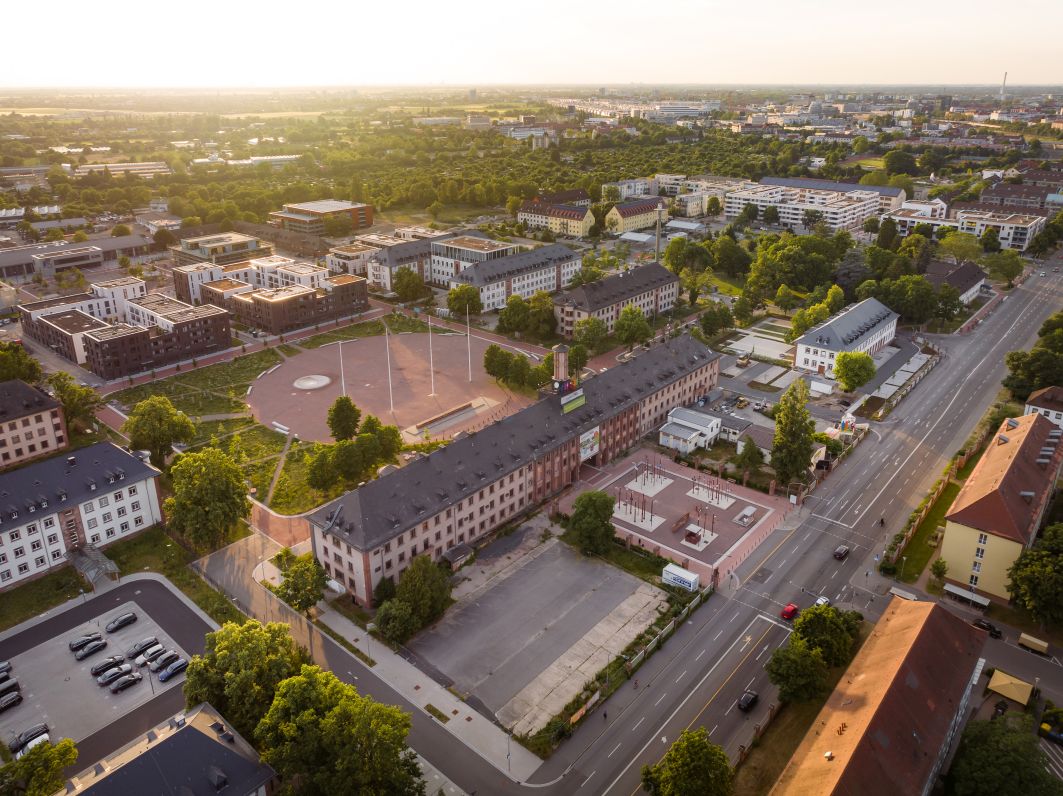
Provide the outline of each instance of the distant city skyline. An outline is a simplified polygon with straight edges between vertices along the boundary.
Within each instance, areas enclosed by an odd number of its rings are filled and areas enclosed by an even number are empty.
[[[648,84],[996,86],[1007,70],[1010,85],[1063,85],[1063,59],[1059,57],[1058,31],[1063,27],[1063,4],[1049,0],[1014,0],[1001,15],[999,3],[981,0],[937,4],[900,0],[885,8],[831,0],[798,3],[764,0],[754,4],[680,0],[656,8],[629,0],[613,0],[607,11],[596,5],[547,0],[534,6],[462,0],[445,5],[418,0],[397,5],[361,3],[307,11],[277,2],[228,4],[189,0],[172,14],[145,14],[143,4],[116,0],[94,15],[71,3],[78,13],[53,19],[40,7],[22,3],[5,10],[7,68],[0,77],[0,87],[224,88],[229,87]]]

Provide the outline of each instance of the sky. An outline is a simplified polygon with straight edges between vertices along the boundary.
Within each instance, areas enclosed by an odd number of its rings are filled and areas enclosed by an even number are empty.
[[[5,68],[0,75],[2,87],[254,87],[394,85],[615,84],[998,84],[1007,70],[1009,85],[1063,84],[1063,2],[1057,0],[894,0],[884,4],[845,0],[662,0],[397,0],[320,0],[303,4],[289,0],[190,0],[158,4],[112,0],[91,9],[81,0],[54,0],[48,3],[10,2],[3,10]]]

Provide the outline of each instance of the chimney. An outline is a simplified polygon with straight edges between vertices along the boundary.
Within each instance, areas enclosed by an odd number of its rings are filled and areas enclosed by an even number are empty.
[[[567,381],[569,377],[569,368],[568,357],[569,347],[563,344],[553,346],[552,351],[554,356],[553,361],[554,369],[553,378],[555,382],[560,382]]]

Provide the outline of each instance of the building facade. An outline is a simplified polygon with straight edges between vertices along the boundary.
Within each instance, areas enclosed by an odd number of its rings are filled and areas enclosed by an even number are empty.
[[[429,267],[424,277],[425,282],[438,287],[448,287],[453,279],[466,269],[484,263],[505,258],[520,251],[520,245],[494,240],[482,235],[464,233],[456,236],[440,237],[429,240],[430,256]]]
[[[255,258],[271,256],[274,252],[272,244],[251,236],[233,232],[226,232],[213,235],[182,239],[177,246],[170,247],[171,254],[178,265],[191,265],[201,263],[209,263],[223,265],[246,261]]]
[[[142,261],[152,250],[153,242],[151,238],[136,234],[132,235],[97,239],[90,242],[77,243],[66,241],[33,244],[0,249],[0,278],[21,282],[39,275],[51,279],[59,272],[75,268],[85,270],[116,262],[123,256],[127,257],[134,263]]]
[[[617,204],[605,216],[605,226],[609,231],[618,234],[655,227],[659,218],[663,224],[669,217],[666,209],[660,209],[667,206],[664,200],[656,197]]]
[[[28,464],[0,475],[0,518],[0,589],[5,589],[31,578],[46,574],[54,567],[62,565],[71,551],[88,546],[102,547],[157,524],[162,519],[157,482],[159,471],[109,442],[100,442],[64,457],[60,456]]]
[[[874,192],[858,189],[846,192],[772,185],[759,185],[730,192],[725,199],[724,209],[726,218],[736,218],[742,213],[747,205],[754,205],[762,218],[766,208],[774,207],[779,215],[779,224],[791,228],[803,227],[808,213],[815,213],[832,231],[858,229],[869,218],[879,214],[879,195]]]
[[[462,285],[471,285],[477,288],[485,311],[502,309],[511,295],[519,295],[527,300],[540,291],[555,292],[569,285],[582,266],[581,255],[560,244],[551,244],[532,250],[513,254],[479,263],[461,271],[451,278],[448,287],[452,288]]]
[[[17,465],[41,456],[53,454],[68,447],[68,436],[63,409],[59,401],[41,390],[20,380],[0,381],[0,468]]]
[[[648,320],[658,314],[669,311],[674,305],[679,291],[679,280],[677,276],[659,263],[649,263],[618,274],[607,276],[600,280],[570,289],[555,297],[554,302],[558,333],[567,338],[572,338],[577,323],[591,317],[603,320],[610,334],[614,330],[616,320],[624,308],[632,305],[640,309]]]
[[[822,191],[838,194],[845,194],[854,191],[863,191],[875,193],[879,199],[879,213],[886,213],[900,208],[908,197],[903,189],[889,186],[872,186],[810,178],[765,177],[760,180],[760,184],[804,190]]]
[[[872,356],[882,349],[895,338],[898,315],[876,299],[870,298],[846,308],[820,325],[809,330],[795,341],[794,369],[834,378],[834,365],[837,355],[843,352],[863,352]]]
[[[270,213],[269,220],[270,224],[292,232],[320,236],[325,234],[327,221],[338,220],[348,225],[351,230],[363,229],[373,226],[373,206],[362,203],[354,203],[342,200],[326,199],[308,202],[285,204],[282,210]]]
[[[540,200],[531,200],[523,203],[519,209],[517,217],[518,222],[530,229],[547,229],[556,235],[563,235],[573,237],[587,237],[594,222],[594,217],[589,207],[548,203]]]
[[[438,561],[449,548],[479,541],[518,515],[553,496],[577,479],[583,462],[602,467],[661,424],[670,410],[706,394],[718,381],[720,356],[687,335],[660,344],[650,351],[585,382],[581,401],[552,396],[340,497],[309,516],[314,553],[332,579],[344,585],[359,603],[370,604],[375,586],[384,578],[398,579],[415,556],[424,554]],[[566,404],[577,407],[566,412]]]
[[[372,256],[379,251],[379,248],[360,242],[354,242],[350,244],[331,248],[326,258],[326,264],[330,272],[337,274],[349,274],[366,277],[368,273],[368,263]]]
[[[980,237],[989,229],[996,230],[1001,247],[1024,252],[1032,241],[1045,227],[1046,219],[1039,215],[964,209],[956,210],[952,217],[934,216],[918,207],[910,206],[885,214],[882,218],[890,218],[895,222],[899,235],[905,237],[914,231],[915,227],[924,224],[929,225],[935,234],[939,229],[948,228]]]
[[[1042,415],[1057,427],[1063,429],[1063,387],[1051,386],[1033,391],[1025,402],[1024,414],[1028,415],[1036,413]]]

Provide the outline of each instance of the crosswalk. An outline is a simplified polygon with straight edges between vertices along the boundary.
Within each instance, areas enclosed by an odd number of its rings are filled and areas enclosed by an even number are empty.
[[[1041,748],[1045,753],[1048,759],[1048,768],[1050,772],[1059,779],[1063,780],[1063,746],[1055,743],[1044,738],[1040,738],[1040,744]]]

